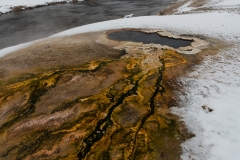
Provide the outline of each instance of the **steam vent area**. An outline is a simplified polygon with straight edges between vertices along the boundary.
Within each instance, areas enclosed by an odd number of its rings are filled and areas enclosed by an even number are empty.
[[[30,46],[8,54],[0,59],[0,145],[0,159],[12,160],[17,159],[31,160],[36,159],[45,159],[108,160],[141,160],[145,159],[152,160],[162,159],[177,160],[181,154],[181,143],[192,137],[178,117],[170,113],[170,108],[179,105],[174,92],[182,89],[175,79],[185,74],[185,71],[195,64],[200,63],[205,51],[210,49],[207,41],[191,36],[180,36],[161,30],[146,30],[124,29],[92,33],[87,33],[69,36],[45,39]]]

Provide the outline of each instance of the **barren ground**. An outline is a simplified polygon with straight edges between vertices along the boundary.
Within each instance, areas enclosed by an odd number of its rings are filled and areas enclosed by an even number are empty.
[[[0,132],[0,157],[4,159],[131,159],[179,159],[181,152],[180,144],[184,141],[193,136],[185,127],[178,117],[169,113],[169,107],[178,105],[173,91],[181,88],[175,78],[186,73],[193,65],[201,63],[202,58],[210,51],[214,55],[223,45],[216,40],[204,37],[199,37],[210,44],[198,54],[185,55],[178,53],[175,49],[152,44],[144,45],[140,43],[111,41],[106,38],[106,32],[81,34],[69,37],[51,39],[7,55],[0,59]]]

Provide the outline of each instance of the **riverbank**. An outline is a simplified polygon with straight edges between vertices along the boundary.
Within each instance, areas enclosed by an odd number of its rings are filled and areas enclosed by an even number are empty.
[[[50,5],[61,4],[73,2],[84,1],[82,0],[37,0],[33,1],[25,0],[15,0],[9,1],[5,0],[1,0],[0,3],[0,15],[3,14],[10,12],[17,11],[32,9],[34,8],[46,6]]]

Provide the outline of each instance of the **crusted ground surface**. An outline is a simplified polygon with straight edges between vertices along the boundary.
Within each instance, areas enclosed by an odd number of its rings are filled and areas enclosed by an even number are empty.
[[[204,50],[198,55],[184,55],[179,53],[174,49],[157,45],[144,45],[140,43],[124,42],[119,42],[108,40],[105,33],[94,33],[54,39],[42,42],[8,55],[0,59],[0,159],[98,159],[168,159],[172,160],[179,159],[181,152],[180,144],[191,136],[176,116],[169,113],[169,107],[177,104],[173,92],[177,87],[176,77],[183,74],[190,66],[199,63],[204,55]],[[211,47],[213,53],[218,49]]]

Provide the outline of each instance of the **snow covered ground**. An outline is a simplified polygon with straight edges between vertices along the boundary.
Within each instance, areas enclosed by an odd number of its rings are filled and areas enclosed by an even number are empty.
[[[209,0],[208,3],[204,4],[199,8],[191,8],[191,10],[200,9],[203,7],[216,8],[213,10],[203,10],[202,12],[178,15],[136,17],[109,21],[97,23],[79,27],[55,35],[52,37],[67,36],[80,33],[100,31],[109,29],[132,28],[157,29],[162,29],[179,34],[189,34],[202,35],[217,38],[232,46],[222,49],[216,56],[206,56],[201,64],[194,67],[192,72],[184,77],[178,79],[179,83],[182,84],[183,89],[177,93],[180,100],[180,107],[172,108],[172,112],[180,116],[189,130],[196,135],[182,144],[183,153],[181,158],[184,160],[192,159],[197,160],[237,160],[240,156],[240,123],[239,119],[240,115],[240,29],[240,0]],[[30,44],[25,44],[19,46],[0,50],[0,57],[20,47],[25,47]],[[178,13],[181,10],[188,12],[191,0],[179,8]],[[229,10],[224,10],[225,7]]]
[[[236,43],[233,47],[222,50],[218,55],[205,58],[202,65],[195,66],[194,71],[185,77],[180,78],[179,81],[183,88],[178,94],[181,101],[181,108],[173,108],[172,112],[182,117],[189,130],[193,132],[196,136],[182,144],[184,154],[182,155],[182,159],[192,159],[203,160],[207,159],[220,160],[237,160],[240,156],[240,122],[239,120],[240,114],[240,52],[239,53],[240,45]]]
[[[239,14],[240,10],[239,9],[240,7],[239,0],[207,0],[206,2],[201,0],[188,0],[188,1],[176,9],[174,14],[182,14],[189,13],[204,12],[209,11],[207,12],[214,11],[218,10],[218,12],[222,12],[223,10],[228,12],[237,13]],[[185,0],[181,0],[179,2],[183,1]]]
[[[205,6],[213,6],[211,5],[216,6],[231,6],[236,5],[234,6],[239,5],[240,5],[239,0],[210,0],[208,4],[207,2]]]
[[[11,12],[14,7],[20,6],[24,7],[21,9],[24,9],[26,7],[34,7],[42,5],[48,5],[48,3],[65,2],[69,2],[72,0],[0,0],[0,13],[4,13]],[[84,0],[80,0],[78,1],[82,1]]]

